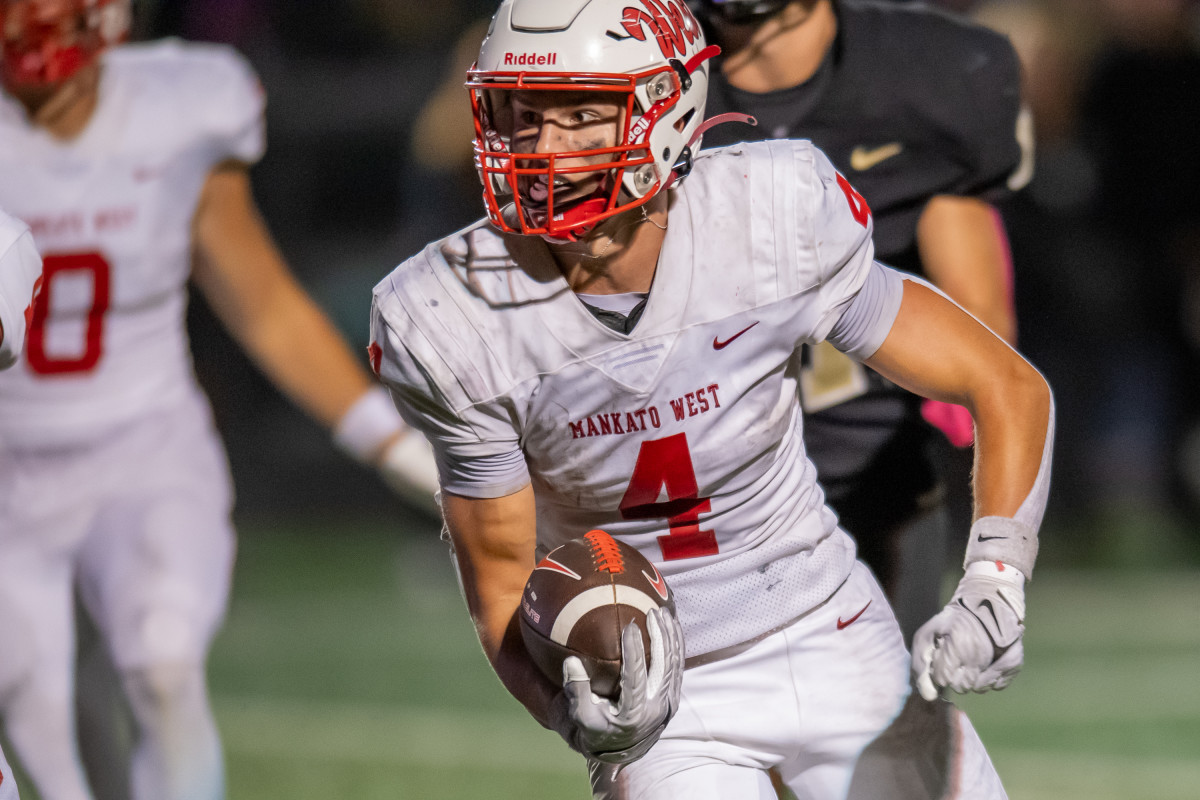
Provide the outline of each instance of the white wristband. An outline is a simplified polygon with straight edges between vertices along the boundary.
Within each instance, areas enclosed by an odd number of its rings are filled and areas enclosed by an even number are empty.
[[[375,386],[364,393],[339,420],[333,432],[334,441],[342,449],[361,462],[368,463],[378,456],[384,444],[396,434],[404,431],[407,427],[396,410],[387,391],[383,387]]]
[[[964,569],[977,562],[1000,562],[1018,569],[1024,576],[1031,577],[1038,549],[1037,530],[1014,519],[995,516],[980,517],[971,527],[964,560]]]

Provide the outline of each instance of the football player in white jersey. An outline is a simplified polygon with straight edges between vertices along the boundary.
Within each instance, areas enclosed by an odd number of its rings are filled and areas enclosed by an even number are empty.
[[[870,208],[807,141],[770,141],[697,154],[711,51],[683,0],[503,0],[469,78],[488,219],[426,247],[376,286],[372,315],[373,361],[406,417],[430,437],[438,460],[445,517],[466,596],[486,653],[504,685],[534,716],[592,762],[597,794],[634,798],[773,798],[772,768],[799,798],[874,797],[898,797],[895,784],[856,782],[859,754],[897,715],[914,681],[922,696],[1005,687],[1022,662],[1023,583],[1032,570],[1048,486],[1054,405],[1046,381],[1015,351],[936,290],[873,261]],[[804,449],[796,387],[801,345],[826,340],[913,391],[970,408],[977,431],[976,508],[964,575],[951,603],[918,633],[911,663],[886,599],[828,508]],[[517,616],[525,580],[546,551],[597,526],[636,547],[656,564],[674,590],[678,614],[650,626],[650,666],[625,669],[616,700],[594,696],[581,662],[567,658],[561,682],[543,678],[522,647]],[[1000,798],[1006,795],[982,746],[963,716],[953,749],[959,797]]]
[[[41,274],[41,262],[27,227],[0,210],[0,371],[14,365],[21,352],[26,328],[25,312],[32,304],[36,283]],[[0,800],[15,800],[18,796],[16,785],[2,749],[0,749]]]
[[[26,329],[26,312],[31,309],[36,285],[42,273],[41,260],[28,229],[24,224],[0,210],[0,370],[11,367],[22,352]]]
[[[184,319],[190,278],[237,340],[285,393],[330,430],[341,446],[430,501],[437,482],[429,446],[401,421],[389,399],[287,270],[254,207],[247,169],[264,151],[263,93],[249,66],[230,49],[170,42],[118,47],[129,25],[129,0],[0,0],[3,47],[0,111],[0,205],[29,225],[44,260],[43,284],[30,314],[24,359],[0,377],[0,709],[15,752],[44,800],[86,800],[89,796],[74,743],[72,586],[77,585],[119,672],[139,730],[130,774],[134,799],[219,798],[224,792],[222,759],[205,683],[205,654],[225,612],[234,549],[229,471],[207,405],[192,372]]]

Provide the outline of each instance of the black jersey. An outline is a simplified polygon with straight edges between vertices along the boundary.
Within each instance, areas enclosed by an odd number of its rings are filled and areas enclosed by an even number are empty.
[[[719,125],[704,134],[703,146],[714,147],[741,141],[777,138],[810,138],[868,201],[875,219],[875,243],[879,259],[902,269],[921,272],[915,246],[916,220],[929,199],[938,194],[1002,199],[1023,158],[1016,131],[1020,106],[1018,61],[1009,41],[1001,35],[945,12],[917,5],[835,0],[838,29],[836,40],[817,74],[802,86],[765,94],[742,92],[728,85],[719,67],[712,69],[707,107],[709,116],[735,110],[759,118],[756,128],[738,122]]]
[[[1005,37],[947,12],[916,5],[850,0],[833,0],[839,31],[817,74],[799,87],[759,95],[731,88],[717,64],[711,71],[707,109],[709,117],[736,110],[759,118],[758,127],[737,123],[720,124],[704,134],[705,148],[758,139],[805,138],[813,141],[866,199],[874,215],[876,258],[899,268],[923,275],[916,245],[916,226],[921,213],[930,198],[941,193],[997,201],[1021,183],[1023,149],[1018,139],[1020,71],[1015,52]],[[856,502],[880,503],[880,479],[901,505],[932,486],[935,478],[921,443],[934,433],[919,418],[919,400],[866,370],[856,395],[806,418],[805,443],[833,505],[848,519]]]

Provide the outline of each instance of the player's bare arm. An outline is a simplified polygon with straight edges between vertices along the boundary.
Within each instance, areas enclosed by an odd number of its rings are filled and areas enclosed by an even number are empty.
[[[191,276],[227,329],[265,373],[298,407],[334,433],[338,444],[361,461],[379,468],[380,475],[395,491],[436,513],[432,494],[437,491],[437,474],[427,442],[404,426],[382,390],[377,389],[336,328],[290,272],[256,207],[245,163],[227,162],[213,169],[203,188],[193,225],[193,239],[197,247]]]
[[[534,492],[529,484],[514,494],[492,499],[472,499],[451,494],[443,495],[443,507],[467,604],[486,655],[503,684],[540,724],[559,733],[572,748],[594,760],[619,764],[639,759],[658,739],[678,704],[682,667],[682,633],[671,611],[656,611],[647,619],[651,640],[661,643],[653,658],[666,661],[648,666],[641,656],[641,635],[632,623],[622,634],[622,653],[638,655],[623,659],[616,699],[594,694],[590,676],[579,658],[566,658],[560,685],[546,678],[526,650],[517,614],[529,575],[534,570],[536,537]]]
[[[229,331],[279,387],[302,408],[322,424],[332,428],[371,382],[325,315],[305,293],[286,266],[254,204],[248,172],[242,164],[226,163],[213,170],[204,187],[194,223],[197,257],[192,278]]]
[[[918,691],[926,700],[934,700],[941,688],[979,692],[1006,687],[1022,666],[1025,611],[1024,583],[1032,574],[1037,548],[1037,532],[1046,503],[1054,425],[1053,399],[1045,381],[1026,361],[972,317],[931,289],[907,280],[899,313],[887,338],[868,363],[887,377],[914,392],[968,407],[976,427],[975,516],[966,550],[965,573],[947,607],[922,626],[914,635],[912,672]]]
[[[340,445],[357,458],[380,469],[381,476],[394,490],[436,512],[432,497],[436,489],[436,472],[427,443],[404,427],[382,391],[373,389],[373,383],[336,328],[295,279],[282,258],[254,203],[247,167],[235,161],[216,166],[205,183],[193,225],[196,254],[192,277],[224,325],[265,373],[293,402],[332,432]]]
[[[975,487],[975,516],[1012,516],[1030,492],[1039,471],[1049,422],[1051,399],[1049,388],[1040,374],[1011,348],[952,303],[918,282],[904,281],[904,295],[897,318],[882,346],[866,363],[891,380],[920,395],[968,407],[976,422],[978,442]]]
[[[940,194],[930,200],[918,221],[917,241],[923,265],[930,280],[1007,342],[1015,343],[1017,332],[1015,309],[1011,301],[1011,270],[1007,241],[1001,218],[993,206],[976,198]]]
[[[450,534],[467,604],[484,651],[501,681],[541,724],[548,726],[550,703],[562,689],[545,679],[526,653],[518,626],[517,612],[526,581],[535,564],[536,535],[533,487],[528,486],[505,497],[482,499],[468,498],[448,493],[443,496],[443,513]]]

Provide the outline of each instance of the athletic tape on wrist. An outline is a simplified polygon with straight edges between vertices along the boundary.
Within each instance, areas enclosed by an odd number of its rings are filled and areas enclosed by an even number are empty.
[[[1055,421],[1055,403],[1051,394],[1046,436],[1039,471],[1028,495],[1012,518],[993,516],[980,517],[972,526],[964,560],[964,567],[977,561],[1000,561],[1021,571],[1027,579],[1031,579],[1038,549],[1037,535],[1048,500]]]
[[[392,437],[407,427],[394,407],[387,391],[381,387],[372,387],[359,398],[342,417],[333,431],[334,442],[342,449],[361,462],[368,463],[378,454],[382,446]]]
[[[424,437],[415,431],[411,431],[384,451],[377,466],[386,483],[396,492],[411,499],[419,501],[426,509],[440,516],[440,502],[436,497],[440,492],[439,474],[433,449]]]
[[[985,561],[992,562],[999,561],[1014,567],[1027,576],[1031,576],[1038,549],[1037,530],[1010,518],[990,516],[978,519],[971,527],[970,537],[964,562],[964,568],[975,562]]]
[[[966,578],[979,577],[1002,581],[1023,590],[1025,581],[1025,575],[1013,565],[1004,563],[998,560],[991,561],[976,561],[966,565],[965,574]]]

